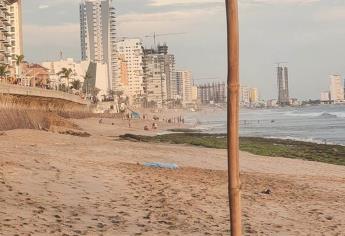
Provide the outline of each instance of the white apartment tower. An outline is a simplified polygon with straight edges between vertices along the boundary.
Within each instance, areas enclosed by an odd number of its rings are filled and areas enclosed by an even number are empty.
[[[250,88],[247,86],[240,86],[240,101],[241,105],[245,105],[250,103]]]
[[[80,7],[80,22],[81,44],[81,54],[82,60],[106,64],[108,68],[108,90],[115,90],[115,85],[117,70],[117,60],[115,40],[116,40],[116,20],[115,9],[112,5],[112,0],[82,0]]]
[[[0,3],[0,63],[8,65],[12,68],[15,68],[16,65],[15,60],[15,55],[22,55],[23,53],[22,23],[21,0],[2,0]]]
[[[139,39],[135,39],[124,38],[116,42],[116,47],[118,59],[118,63],[119,72],[115,81],[116,91],[122,91],[130,97],[131,101],[138,103],[143,94],[143,42]]]
[[[182,100],[184,104],[188,103],[192,103],[193,98],[192,97],[192,73],[191,71],[183,70],[177,70],[176,73],[177,88],[177,92],[179,96]]]
[[[342,80],[340,75],[331,75],[329,76],[330,82],[330,99],[333,103],[334,102],[344,101],[344,90]]]
[[[251,104],[255,104],[259,102],[259,92],[257,88],[250,88],[249,91],[249,100]]]
[[[12,41],[13,53],[16,55],[23,55],[23,43],[22,22],[22,11],[21,0],[16,0],[18,1],[8,1],[10,2],[14,2],[10,5],[9,9],[10,15],[10,20],[12,37]]]

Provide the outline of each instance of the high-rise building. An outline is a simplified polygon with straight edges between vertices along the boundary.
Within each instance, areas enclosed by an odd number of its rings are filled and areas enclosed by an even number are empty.
[[[152,107],[162,107],[166,104],[167,98],[166,80],[166,76],[164,72],[164,62],[159,54],[152,53],[148,50],[145,50],[144,57],[144,88],[143,86],[146,102],[145,106]]]
[[[13,53],[16,55],[23,55],[23,43],[22,22],[22,11],[21,0],[16,0],[18,1],[7,1],[9,2],[13,2],[10,6],[9,12],[11,13],[10,18],[12,38],[12,42],[14,41],[16,43],[12,43],[13,48]]]
[[[333,103],[334,102],[344,101],[344,92],[342,80],[340,75],[331,75],[329,76],[330,82],[330,99]]]
[[[195,85],[193,85],[192,88],[192,101],[193,103],[197,103],[198,97],[198,87]]]
[[[156,104],[158,106],[162,106],[166,105],[168,100],[173,100],[177,99],[177,88],[175,68],[175,59],[174,55],[168,53],[168,47],[165,43],[164,45],[160,45],[155,49],[145,49],[143,62],[144,68],[143,89],[147,104],[152,103]]]
[[[191,71],[181,70],[177,70],[175,75],[177,84],[177,93],[180,97],[182,100],[184,104],[191,103],[193,99],[192,98],[192,73]]]
[[[202,104],[219,103],[226,103],[226,85],[223,81],[222,83],[216,83],[200,85],[198,87],[198,102]]]
[[[14,69],[16,66],[15,59],[15,55],[23,55],[23,48],[22,25],[22,21],[21,0],[7,0],[5,1],[0,1],[0,16],[1,14],[0,21],[0,63],[3,64],[9,65],[12,72],[14,73]]]
[[[119,72],[116,79],[115,85],[117,91],[122,91],[129,96],[131,101],[138,103],[143,95],[143,47],[141,39],[132,39],[126,38],[120,40],[116,42],[116,47],[118,58],[118,63]]]
[[[107,65],[108,75],[108,82],[107,84],[108,90],[116,90],[116,79],[118,60],[116,53],[116,20],[115,9],[112,5],[112,0],[83,0],[80,4],[80,22],[81,44],[81,57],[83,61],[90,61],[96,63],[102,63]]]
[[[164,60],[164,73],[166,77],[167,97],[168,100],[176,100],[177,90],[176,84],[175,69],[175,57],[173,54],[169,54],[168,51],[168,46],[165,44],[161,45],[158,45],[157,50],[158,50],[158,54],[160,54],[160,60]]]
[[[257,88],[250,88],[249,93],[249,100],[251,104],[255,104],[259,102],[259,93]]]
[[[278,104],[281,106],[285,106],[290,105],[289,88],[289,78],[288,67],[279,65],[277,68],[277,74],[278,92]]]
[[[250,102],[250,90],[248,86],[246,86],[242,85],[241,87],[240,85],[240,101],[241,105],[248,105]]]

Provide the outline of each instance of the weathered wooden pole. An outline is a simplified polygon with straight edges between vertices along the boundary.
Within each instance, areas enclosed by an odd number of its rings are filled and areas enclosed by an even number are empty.
[[[233,236],[238,236],[242,235],[241,211],[240,196],[240,184],[239,151],[239,76],[239,35],[238,12],[238,4],[237,0],[226,0],[227,28],[227,34],[228,66],[228,111],[227,115],[228,121],[228,180],[229,202],[230,208],[231,234]]]

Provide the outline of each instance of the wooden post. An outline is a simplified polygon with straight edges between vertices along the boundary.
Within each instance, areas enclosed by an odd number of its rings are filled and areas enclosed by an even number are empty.
[[[239,73],[239,36],[238,13],[238,5],[237,0],[226,0],[227,28],[227,35],[228,43],[227,47],[228,51],[228,118],[228,182],[229,200],[230,210],[231,232],[231,236],[238,236],[242,235],[241,211],[240,200],[240,184],[239,151]]]

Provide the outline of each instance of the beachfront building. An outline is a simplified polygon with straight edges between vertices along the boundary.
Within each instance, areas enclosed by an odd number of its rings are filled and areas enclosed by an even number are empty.
[[[145,50],[144,55],[143,61],[144,65],[144,76],[143,85],[144,83],[143,89],[145,97],[144,100],[144,107],[157,107],[161,108],[161,107],[165,106],[167,99],[166,76],[164,72],[164,61],[162,60],[160,55],[156,53],[152,50]]]
[[[108,69],[107,65],[103,63],[88,62],[86,63],[87,67],[82,67],[86,69],[86,73],[84,81],[82,88],[82,90],[86,95],[87,97],[92,98],[97,97],[99,101],[103,101],[108,99],[112,99],[113,98],[109,95],[108,84]]]
[[[15,55],[23,55],[23,46],[22,27],[22,23],[21,0],[14,0],[10,1],[8,0],[6,1],[0,1],[0,64],[10,65],[9,69],[13,75],[16,73],[16,66]]]
[[[160,57],[159,57],[162,62],[163,60],[164,66],[164,73],[166,78],[167,98],[169,100],[176,100],[177,94],[177,86],[175,70],[175,56],[172,54],[168,53],[168,46],[165,44],[161,45],[158,45],[157,50]]]
[[[144,102],[144,106],[150,106],[154,105],[160,107],[166,106],[168,102],[178,99],[177,90],[176,76],[175,69],[175,56],[168,53],[168,46],[165,44],[159,45],[154,49],[145,49],[144,52],[143,62],[144,74],[143,80]]]
[[[116,53],[116,20],[115,9],[112,5],[112,0],[83,0],[80,4],[80,22],[81,44],[81,55],[82,61],[88,61],[101,65],[102,69],[106,65],[108,78],[107,85],[107,89],[108,91],[116,89],[116,79],[118,60]]]
[[[240,105],[244,106],[248,106],[250,102],[250,88],[247,86],[241,85],[240,88]]]
[[[320,97],[320,101],[322,104],[326,104],[330,103],[330,92],[328,91],[323,91],[322,93],[321,91]]]
[[[141,99],[143,95],[143,78],[144,74],[143,69],[143,44],[141,40],[134,38],[132,39],[126,38],[116,41],[116,47],[118,59],[117,63],[118,63],[119,72],[116,77],[115,84],[115,91],[120,91],[130,98],[130,104],[139,104]]]
[[[240,88],[240,105],[246,107],[250,107],[254,106],[259,105],[259,92],[257,88],[253,88],[243,85],[241,85]]]
[[[329,78],[330,97],[330,101],[333,103],[337,103],[345,101],[344,100],[344,92],[342,80],[340,75],[330,75]]]
[[[271,100],[267,100],[266,105],[268,108],[273,108],[278,106],[278,100],[274,99],[269,99]]]
[[[21,0],[16,0],[18,1],[7,1],[9,2],[13,2],[10,6],[9,8],[10,16],[11,29],[12,39],[13,53],[16,55],[23,55],[23,43],[22,22],[22,7]]]
[[[250,104],[257,104],[259,101],[259,92],[257,88],[250,88],[249,93],[249,98]]]
[[[192,101],[195,105],[197,103],[198,97],[198,87],[194,85],[192,87]]]
[[[108,68],[106,64],[102,63],[97,63],[88,61],[84,61],[78,62],[71,58],[70,58],[53,61],[49,61],[43,62],[40,64],[47,69],[49,74],[50,87],[57,90],[61,89],[63,84],[65,88],[70,87],[72,82],[79,80],[80,82],[82,91],[87,95],[91,95],[92,94],[98,97],[99,100],[104,100],[108,95]],[[70,69],[73,71],[69,80],[59,75],[63,68]],[[94,92],[97,91],[97,94]]]
[[[215,83],[209,84],[211,83],[200,85],[198,85],[198,103],[206,105],[208,104],[221,103],[226,103],[226,84],[223,82],[217,82],[219,83]]]
[[[22,81],[22,85],[33,87],[46,88],[50,87],[49,86],[49,70],[43,66],[35,63],[32,64],[26,62],[22,63],[22,71],[24,75],[25,73],[25,80]]]
[[[118,71],[116,80],[115,84],[115,92],[128,93],[126,92],[128,89],[129,84],[128,75],[128,68],[127,61],[124,55],[118,55]]]
[[[61,76],[57,74],[62,71],[63,68],[71,69],[73,72],[71,76],[71,80],[70,82],[74,80],[79,80],[83,84],[84,80],[89,63],[88,61],[81,62],[77,62],[72,58],[68,58],[66,59],[62,59],[54,61],[50,61],[42,62],[41,65],[46,68],[48,69],[50,79],[51,87],[55,89],[59,89],[59,85],[64,84],[68,87],[67,80],[63,78],[61,78]]]
[[[192,91],[192,72],[187,70],[177,70],[175,73],[176,82],[177,86],[177,94],[181,100],[184,105],[187,104],[191,103],[193,102]]]
[[[278,93],[278,104],[281,106],[286,106],[290,105],[289,86],[289,78],[288,67],[279,65],[277,68],[277,75]]]

